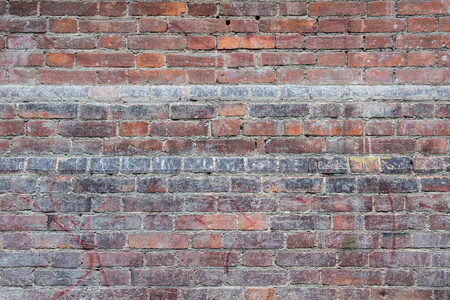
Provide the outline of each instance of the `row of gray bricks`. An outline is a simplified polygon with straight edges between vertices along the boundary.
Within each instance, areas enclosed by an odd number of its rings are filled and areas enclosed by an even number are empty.
[[[442,86],[390,85],[368,86],[359,85],[345,86],[308,86],[286,85],[275,86],[267,85],[245,85],[227,86],[205,85],[177,86],[92,86],[18,85],[1,85],[0,90],[0,99],[29,100],[39,99],[52,100],[99,100],[120,101],[129,99],[142,101],[149,100],[248,100],[256,99],[279,100],[287,99],[298,100],[368,100],[372,99],[377,100],[450,100],[450,85]]]
[[[190,157],[186,158],[176,157],[164,157],[144,158],[140,157],[106,158],[63,158],[33,157],[29,158],[11,157],[1,157],[0,162],[0,173],[29,171],[34,172],[49,172],[56,171],[60,173],[73,174],[89,172],[99,174],[113,174],[121,172],[127,174],[145,173],[166,174],[182,172],[202,173],[223,172],[274,173],[278,172],[285,173],[304,173],[343,174],[351,172],[361,173],[360,162],[366,159],[357,157],[352,158],[342,157],[299,158],[212,158]],[[369,159],[371,165],[367,167],[368,171],[392,174],[411,173],[409,172],[423,173],[450,172],[450,157],[435,157],[431,158],[419,157],[384,157],[378,158],[372,157]]]

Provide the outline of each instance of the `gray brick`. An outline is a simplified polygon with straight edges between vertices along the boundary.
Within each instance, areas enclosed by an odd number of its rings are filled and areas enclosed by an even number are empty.
[[[96,173],[109,174],[118,173],[119,169],[120,159],[118,158],[93,158],[91,159],[90,170],[89,168],[90,173]]]
[[[291,117],[306,116],[309,111],[309,104],[303,103],[280,103],[276,104],[255,104],[250,106],[250,115],[257,117]]]
[[[305,86],[283,86],[282,89],[282,98],[285,99],[308,100],[309,101],[310,97],[309,87]]]
[[[225,86],[221,87],[221,99],[224,100],[239,100],[248,99],[249,97],[249,92],[247,87],[237,86]]]
[[[35,178],[23,177],[10,177],[2,176],[4,177],[0,177],[0,193],[14,192],[18,191],[22,193],[32,193],[36,191],[36,184],[37,182]]]
[[[5,286],[31,286],[32,284],[33,279],[32,272],[31,270],[21,269],[15,269],[13,270],[3,270],[2,273],[2,285]]]
[[[283,159],[280,159],[280,171],[284,173],[308,173],[309,169],[309,162],[307,158],[287,158]]]
[[[89,104],[83,104],[85,105],[80,105],[79,109],[80,111],[80,118],[85,119],[99,120],[103,119],[107,119],[108,115],[108,107],[99,105]]]
[[[181,97],[181,91],[180,87],[166,86],[157,86],[152,88],[152,98],[156,100],[179,100]]]
[[[87,168],[87,159],[85,158],[73,158],[61,159],[60,157],[58,165],[58,171],[62,173],[70,173],[74,174],[78,173],[82,173],[86,172]]]
[[[401,88],[403,92],[404,99],[407,100],[434,100],[434,90],[432,86],[402,86]]]
[[[318,162],[319,172],[325,174],[329,174],[346,173],[348,172],[347,159],[343,157],[333,157],[329,158],[319,158]]]
[[[275,86],[252,86],[251,88],[251,92],[252,98],[256,98],[273,99],[278,99],[279,97],[279,88]]]
[[[149,172],[150,168],[150,159],[148,158],[141,158],[125,157],[122,159],[122,163],[121,172],[124,173],[145,173]]]
[[[171,157],[156,157],[154,158],[153,159],[153,172],[156,173],[175,173],[181,171],[182,160],[181,158]]]
[[[371,87],[373,95],[373,99],[392,100],[400,100],[403,98],[402,91],[399,86],[374,86],[372,87]]]
[[[47,99],[58,99],[60,98],[59,93],[60,95],[60,87],[52,86],[33,86],[31,88],[29,97],[32,99],[44,98]]]
[[[62,89],[62,95],[63,99],[86,99],[89,97],[90,87],[88,86],[63,86]]]
[[[4,157],[0,157],[0,172],[15,172],[24,170],[25,158],[18,158]]]
[[[336,178],[332,177],[334,178],[327,178],[327,183],[326,181],[328,191],[331,193],[351,193],[355,191],[356,189],[356,178]]]
[[[184,171],[191,172],[212,172],[214,167],[213,164],[213,159],[211,158],[185,158],[184,161]]]
[[[344,99],[348,99],[355,100],[355,99],[360,100],[365,100],[370,98],[371,96],[371,91],[365,86],[344,86],[343,89],[343,97]]]
[[[4,97],[9,98],[26,98],[26,95],[27,97],[29,91],[29,87],[25,86],[0,85],[0,98]]]
[[[121,97],[124,99],[148,99],[150,98],[151,90],[150,86],[123,86],[122,89],[121,93]]]
[[[275,172],[277,169],[277,160],[274,158],[249,158],[248,161],[248,170],[251,172]]]
[[[226,172],[236,172],[243,171],[244,169],[244,159],[242,158],[217,158],[216,160],[217,168],[219,171]]]
[[[337,100],[341,99],[341,87],[339,86],[315,86],[310,88],[310,92],[312,96],[312,99],[325,100]]]
[[[27,170],[30,171],[41,172],[45,172],[52,171],[54,168],[56,163],[56,159],[54,158],[29,158],[28,161],[27,166]]]
[[[392,157],[390,158],[380,158],[380,160],[381,172],[385,173],[389,173],[393,174],[398,173],[408,173],[412,171],[412,162],[411,158],[407,157]]]
[[[55,270],[47,270],[37,270],[35,273],[35,284],[39,286],[65,286],[80,285],[84,286],[89,284],[90,286],[99,284],[98,275],[98,271],[92,272],[86,276],[84,276],[86,272],[85,270],[63,270],[59,269]],[[79,282],[77,280],[81,278],[84,278]]]
[[[437,86],[435,87],[436,95],[437,100],[450,100],[450,85],[446,85],[448,86]]]
[[[191,87],[190,88],[190,93],[191,99],[196,100],[217,100],[219,96],[219,90],[217,86],[193,86]]]
[[[113,105],[111,108],[112,119],[117,119],[123,120],[134,119],[143,119],[147,120],[158,119],[166,119],[168,115],[168,104],[148,104],[150,105],[142,104],[135,104],[133,105]]]

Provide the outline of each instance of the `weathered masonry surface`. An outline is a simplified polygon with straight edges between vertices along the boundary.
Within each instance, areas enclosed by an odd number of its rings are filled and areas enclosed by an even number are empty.
[[[450,140],[449,1],[222,1],[214,2],[82,1],[9,1],[0,1],[0,299],[242,299],[246,300],[395,299],[441,300],[450,298]]]

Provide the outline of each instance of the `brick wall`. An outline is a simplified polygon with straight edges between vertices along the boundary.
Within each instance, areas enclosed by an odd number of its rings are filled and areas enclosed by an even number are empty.
[[[0,1],[0,292],[2,299],[339,299],[450,299],[450,160],[448,143],[450,134],[449,1],[299,1],[189,2],[13,1]]]

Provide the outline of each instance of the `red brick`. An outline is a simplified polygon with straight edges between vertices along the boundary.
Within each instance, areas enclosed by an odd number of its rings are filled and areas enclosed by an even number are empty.
[[[129,82],[132,84],[142,84],[146,83],[161,84],[182,84],[186,83],[187,77],[186,71],[182,70],[150,70],[152,71],[146,70],[129,70]]]
[[[416,15],[421,14],[425,15],[440,14],[446,14],[446,6],[443,1],[413,1],[411,2],[402,2],[398,3],[398,15]]]
[[[409,52],[408,57],[408,66],[431,66],[435,64],[435,53],[430,51],[424,51],[420,52]]]
[[[188,4],[188,7],[189,15],[194,16],[214,16],[216,13],[217,8],[215,3],[194,3],[192,4]]]
[[[396,37],[397,48],[402,49],[412,49],[423,48],[438,49],[444,47],[448,43],[448,39],[444,36],[440,35],[424,35],[404,34]]]
[[[396,70],[396,76],[398,83],[423,83],[423,79],[426,78],[428,84],[441,84],[450,82],[450,70],[446,69],[422,69],[418,70]]]
[[[99,6],[100,15],[104,16],[113,17],[122,17],[126,15],[126,10],[127,6],[126,3],[122,2],[100,2],[100,8]]]
[[[379,70],[373,69],[368,69],[370,70],[366,70],[365,82],[371,84],[385,84],[392,83],[393,81],[393,71],[391,70],[387,70],[383,69]]]
[[[450,66],[450,52],[446,51],[448,52],[439,52],[438,55],[438,65],[441,66]],[[434,65],[434,60],[433,63]]]
[[[285,53],[279,52],[277,53],[261,53],[260,55],[261,65],[263,66],[286,65],[310,65],[315,64],[315,58],[313,53]]]
[[[127,33],[136,32],[136,23],[134,20],[130,21],[103,20],[102,20],[79,20],[79,28],[80,32],[95,33]]]
[[[26,16],[37,15],[38,7],[38,1],[32,1],[28,2],[20,1],[10,1],[9,4],[9,13],[12,15]]]
[[[450,121],[444,120],[434,120],[430,121],[416,120],[400,120],[398,126],[398,135],[406,135],[410,136],[415,135],[426,136],[430,136],[439,135],[446,136],[450,135]]]
[[[269,153],[322,153],[323,143],[321,139],[270,139],[266,144],[266,152]]]
[[[180,32],[185,34],[188,33],[200,33],[205,34],[210,33],[208,34],[215,33],[223,33],[227,31],[226,21],[223,19],[210,19],[185,18],[181,19],[173,19],[170,23],[169,32],[179,33]]]
[[[352,120],[339,121],[335,120],[327,120],[323,121],[305,121],[305,135],[316,135],[320,136],[327,135],[362,135],[363,131],[363,125],[361,121],[357,120],[352,121]]]
[[[439,19],[439,31],[444,32],[449,32],[450,30],[450,17],[442,17],[440,18]]]
[[[204,83],[202,84],[209,83],[216,83],[215,70],[210,69],[212,70],[188,70],[188,79],[189,83],[199,84]]]
[[[54,122],[52,121],[29,120],[27,123],[27,135],[30,136],[51,136],[55,134],[56,130],[56,126]]]
[[[69,2],[61,1],[42,1],[40,4],[40,11],[41,15],[64,16],[66,15],[71,16],[92,16],[97,14],[97,2],[81,2],[73,1]]]
[[[0,121],[0,136],[9,136],[22,135],[24,132],[24,122],[22,121],[14,120],[8,121]]]
[[[395,2],[393,1],[377,1],[375,2],[371,2],[367,4],[367,9],[369,17],[370,16],[377,16],[394,15],[395,13]]]
[[[9,49],[27,49],[34,48],[35,46],[35,38],[31,36],[15,36],[11,35],[7,37],[7,44]]]
[[[304,233],[290,234],[287,238],[287,247],[290,248],[310,248],[315,246],[316,244],[316,234],[311,232],[302,232]]]
[[[435,19],[436,18],[409,18],[408,21],[408,31],[411,32],[431,32],[436,30]]]
[[[165,149],[167,153],[172,154],[187,154],[192,152],[193,148],[193,144],[192,140],[187,140],[180,139],[176,140],[167,140],[165,143]]]
[[[325,32],[329,33],[340,32],[348,32],[348,20],[342,19],[321,19],[319,23],[319,32]]]
[[[192,121],[188,122],[180,121],[163,121],[159,122],[155,121],[150,123],[150,127],[149,134],[151,136],[204,136],[208,134],[208,128],[204,122],[198,121]]]
[[[95,40],[93,37],[65,36],[48,36],[42,35],[37,38],[37,48],[42,49],[91,49],[95,48]]]
[[[418,147],[420,152],[424,154],[445,154],[447,151],[447,140],[444,138],[430,138],[426,139],[420,139],[418,143]]]
[[[383,138],[381,139],[363,139],[359,141],[359,153],[368,154],[398,154],[413,153],[415,149],[415,141],[412,139],[388,138]]]
[[[71,67],[73,66],[74,58],[74,54],[68,53],[47,53],[47,65],[51,67]]]
[[[386,52],[378,53],[361,53],[352,52],[348,54],[348,67],[386,67],[403,66],[405,65],[406,57],[405,53]]]
[[[441,118],[449,118],[450,116],[450,104],[446,103],[442,103],[444,104],[437,104],[436,107],[436,117]]]
[[[164,55],[159,53],[141,53],[137,55],[136,60],[136,65],[138,68],[147,67],[154,67],[152,68],[162,67],[164,64]]]
[[[215,45],[215,38],[211,36],[194,36],[188,35],[187,38],[187,47],[188,49],[197,50],[209,50],[214,49]]]
[[[346,69],[342,70],[307,70],[307,82],[313,84],[340,84],[361,83],[362,81],[362,72],[359,70],[353,70]]]
[[[276,48],[303,48],[304,40],[304,39],[303,35],[277,35],[276,40]]]
[[[184,251],[179,254],[178,259],[180,266],[203,267],[223,267],[224,263],[228,262],[230,266],[237,266],[238,257],[236,252],[223,252],[225,251],[217,252],[200,252]]]
[[[28,69],[9,69],[8,73],[9,77],[9,82],[12,83],[35,83],[36,81],[36,70]]]
[[[406,29],[406,21],[403,19],[364,19],[360,20],[349,20],[349,32],[373,32],[377,33],[388,32],[400,32]]]
[[[275,81],[275,76],[273,70],[259,69],[261,70],[234,70],[218,71],[217,73],[218,81],[222,83],[266,83]]]
[[[308,37],[306,41],[306,49],[327,49],[331,50],[344,49],[352,49],[363,48],[363,42],[362,37],[358,36],[337,36],[333,37]]]
[[[274,288],[247,288],[245,291],[244,295],[244,299],[247,300],[257,300],[261,299],[268,300],[274,300],[275,294]]]
[[[318,65],[321,66],[343,66],[345,63],[346,54],[343,52],[331,52],[327,53],[318,53]]]
[[[165,16],[171,16],[180,15],[184,14],[185,10],[185,3],[177,2],[141,2],[137,3],[129,3],[129,14],[134,16],[139,15]]]
[[[0,21],[0,30],[14,33],[18,32],[29,33],[41,33],[46,32],[46,20],[42,19],[35,19],[37,18],[32,19],[20,18],[21,19],[2,18]]]
[[[230,31],[234,32],[238,32],[249,33],[257,32],[257,24],[256,20],[250,20],[238,19],[236,20],[231,20],[230,25]]]
[[[129,248],[149,248],[172,249],[186,249],[188,246],[188,235],[184,234],[163,234],[151,233],[147,234],[129,234]]]
[[[135,50],[139,50],[143,49],[148,50],[159,50],[157,49],[166,50],[178,50],[186,48],[186,42],[184,37],[174,36],[128,36],[128,45],[129,49]]]
[[[225,15],[238,16],[248,15],[253,16],[271,16],[276,15],[277,7],[276,3],[252,2],[233,2],[231,3],[221,3],[220,8],[220,13]]]
[[[278,83],[283,84],[293,84],[300,83],[304,82],[304,70],[292,69],[281,69],[277,70],[277,75]]]
[[[320,16],[343,15],[347,16],[362,15],[365,13],[365,4],[356,2],[357,3],[335,2],[315,2],[310,4],[309,9],[309,14],[312,16]]]
[[[108,121],[63,121],[59,123],[58,129],[58,133],[63,136],[78,137],[110,137],[115,136],[116,132],[116,123]]]
[[[100,53],[86,53],[80,52],[82,53],[77,53],[77,66],[92,67],[98,66],[109,67],[119,67],[134,66],[134,57],[132,53],[116,53],[112,54]]]
[[[306,33],[315,32],[317,27],[315,19],[264,19],[260,20],[259,27],[261,32],[274,33],[301,33],[305,32]]]
[[[238,120],[213,120],[211,124],[212,132],[213,136],[227,136],[238,135],[240,131],[240,121]]]
[[[42,66],[43,64],[43,54],[39,53],[31,53],[21,52],[23,53],[15,52],[3,52],[0,56],[0,66]]]
[[[218,67],[223,66],[223,62],[224,60],[222,55],[208,55],[200,54],[202,55],[195,54],[197,55],[181,54],[166,54],[166,63],[168,67],[183,67],[187,66],[194,67]]]
[[[380,271],[370,270],[324,270],[322,274],[323,278],[323,284],[328,285],[344,285],[346,286],[351,284],[354,285],[381,285],[383,280],[383,276]]]
[[[394,135],[395,130],[394,125],[391,121],[368,121],[366,125],[366,135],[382,136],[383,135]]]
[[[158,19],[154,19],[142,18],[144,19],[140,19],[140,32],[166,32],[167,28],[167,24],[165,20]]]
[[[208,214],[204,215],[188,215],[180,216],[176,217],[175,224],[175,228],[178,230],[231,230],[236,229],[236,215],[219,214],[213,215]]]
[[[192,237],[192,247],[195,248],[208,248],[213,249],[220,248],[221,244],[220,234],[216,233],[199,233],[197,234],[193,234]]]
[[[365,37],[366,43],[366,47],[367,49],[371,49],[382,48],[380,49],[387,48],[392,48],[393,46],[392,37],[390,36],[384,35],[380,36],[379,35],[375,36],[367,36]]]
[[[75,19],[71,19],[65,18],[67,19],[50,19],[50,25],[49,27],[51,32],[60,33],[73,33],[77,32],[77,20]]]
[[[302,15],[306,15],[307,11],[306,6],[306,4],[301,2],[284,2],[280,3],[280,14],[283,15],[293,15],[297,16]]]
[[[273,36],[261,35],[249,35],[245,36],[219,36],[217,42],[217,50],[228,49],[238,49],[242,48],[247,49],[267,49],[274,48],[275,44],[275,40]]]
[[[238,67],[253,66],[255,65],[254,58],[254,54],[252,53],[231,53],[227,54],[227,66],[230,67]]]
[[[110,69],[112,70],[100,70],[98,71],[98,75],[99,83],[102,84],[116,84],[125,83],[126,81],[127,70],[114,69]]]
[[[56,83],[65,84],[95,84],[96,80],[96,71],[86,71],[64,70],[56,70],[40,69],[39,72],[39,83],[58,84]]]
[[[219,109],[218,114],[221,116],[243,116],[245,113],[245,105],[242,103],[223,103],[219,105]]]
[[[12,140],[11,151],[13,153],[27,154],[31,154],[36,153],[36,154],[59,153],[68,153],[70,149],[70,144],[69,140],[61,139],[15,139]]]
[[[98,42],[98,46],[99,48],[112,49],[118,50],[125,47],[125,41],[121,36],[107,35],[102,35],[101,37],[100,35]]]
[[[148,131],[148,123],[146,122],[121,122],[119,128],[119,134],[122,136],[146,136]]]

